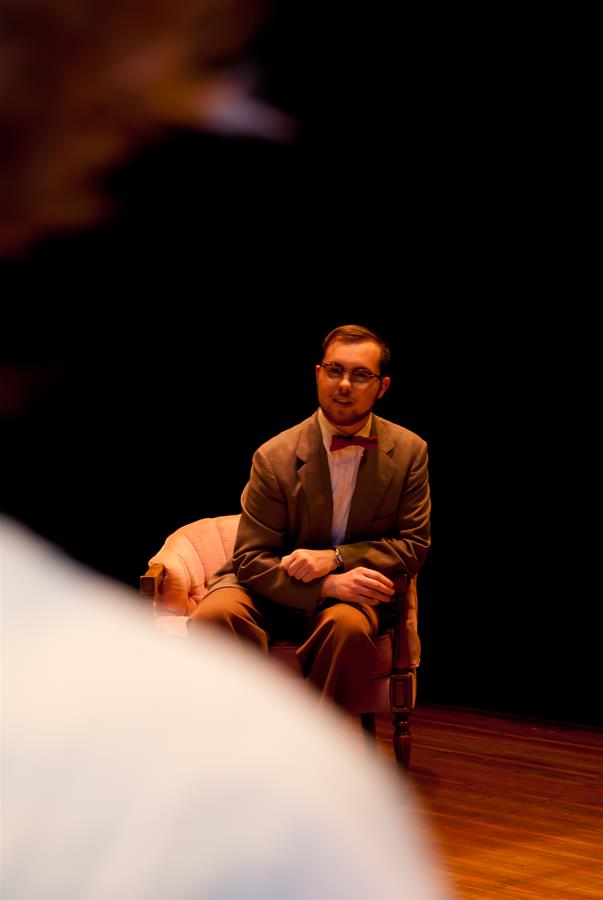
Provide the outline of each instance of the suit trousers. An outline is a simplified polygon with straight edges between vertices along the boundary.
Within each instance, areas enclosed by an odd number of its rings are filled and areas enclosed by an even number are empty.
[[[380,618],[376,608],[361,602],[349,603],[331,599],[322,601],[314,615],[310,617],[257,596],[253,596],[245,590],[237,587],[224,587],[212,591],[198,606],[188,621],[189,634],[209,623],[226,630],[239,640],[252,643],[267,655],[271,639],[289,639],[300,645],[296,652],[303,676],[320,691],[319,702],[332,701],[345,710],[351,710],[354,702],[374,667],[377,659],[377,649],[374,639],[379,632]]]

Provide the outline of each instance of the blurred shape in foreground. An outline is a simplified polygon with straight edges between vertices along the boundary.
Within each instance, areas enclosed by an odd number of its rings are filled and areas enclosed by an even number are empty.
[[[202,635],[191,649],[186,642],[170,641],[154,630],[128,590],[72,563],[9,519],[0,519],[2,555],[3,801],[2,895],[11,898],[243,898],[437,898],[443,895],[432,883],[432,855],[422,841],[412,793],[394,770],[360,752],[333,710],[319,710],[305,687],[294,685],[261,658],[215,634]]]
[[[38,240],[54,232],[98,224],[111,212],[110,202],[102,188],[102,179],[111,169],[129,159],[142,146],[157,139],[169,126],[200,128],[225,134],[260,136],[273,140],[289,139],[294,129],[287,116],[253,96],[254,68],[243,65],[245,49],[267,14],[264,0],[121,0],[3,0],[0,18],[0,256],[19,256]]]

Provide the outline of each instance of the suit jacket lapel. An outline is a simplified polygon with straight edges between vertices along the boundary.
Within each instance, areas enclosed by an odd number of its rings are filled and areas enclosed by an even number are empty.
[[[297,449],[297,454],[301,462],[298,473],[303,489],[309,513],[309,532],[308,537],[316,547],[328,547],[331,543],[331,530],[333,510],[331,481],[327,457],[318,420],[317,412],[308,422],[306,429],[302,432]],[[304,541],[304,536],[300,535],[300,539]]]
[[[395,445],[379,417],[373,416],[372,434],[378,437],[377,447],[365,451],[359,469],[348,522],[346,541],[352,542],[363,538],[370,523],[392,481],[395,469],[393,462],[389,455]]]

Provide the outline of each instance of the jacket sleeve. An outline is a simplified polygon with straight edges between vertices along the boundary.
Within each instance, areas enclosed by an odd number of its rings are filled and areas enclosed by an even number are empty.
[[[400,574],[413,574],[418,572],[424,563],[430,544],[430,495],[428,477],[428,468],[427,445],[423,441],[412,462],[402,490],[395,521],[390,535],[375,539],[340,545],[339,549],[344,562],[345,570],[360,566],[378,570],[391,579]]]
[[[232,564],[238,582],[251,591],[282,605],[302,610],[309,614],[314,612],[319,601],[323,577],[307,584],[291,578],[280,566],[281,557],[289,552],[286,543],[288,525],[286,500],[268,459],[261,449],[254,454],[250,478],[241,498],[242,511],[234,548]]]

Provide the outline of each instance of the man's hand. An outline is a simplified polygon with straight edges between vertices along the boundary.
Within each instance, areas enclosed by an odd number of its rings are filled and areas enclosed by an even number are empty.
[[[318,550],[296,549],[290,554],[282,557],[280,567],[286,571],[290,577],[306,582],[310,582],[326,575],[334,571],[337,565],[333,549]]]
[[[343,573],[327,577],[321,587],[321,597],[335,598],[346,602],[361,601],[371,606],[375,606],[381,603],[390,602],[394,594],[394,583],[380,572],[360,566]]]

